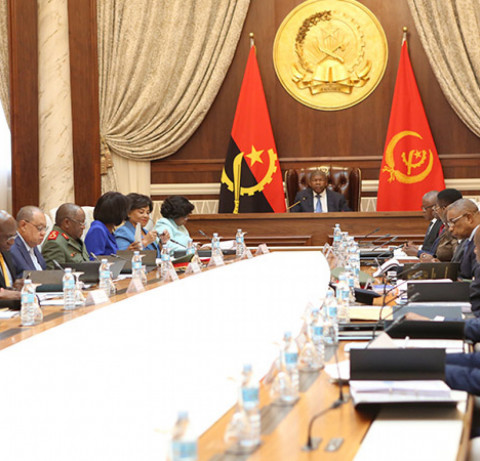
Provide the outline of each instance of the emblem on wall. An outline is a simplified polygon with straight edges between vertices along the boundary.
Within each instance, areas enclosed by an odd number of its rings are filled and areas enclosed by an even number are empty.
[[[289,13],[279,28],[275,39],[273,56],[276,73],[283,86],[291,96],[300,102],[315,109],[330,111],[348,108],[360,102],[373,92],[383,77],[388,58],[388,49],[384,31],[376,17],[365,6],[354,0],[310,0],[301,4]]]

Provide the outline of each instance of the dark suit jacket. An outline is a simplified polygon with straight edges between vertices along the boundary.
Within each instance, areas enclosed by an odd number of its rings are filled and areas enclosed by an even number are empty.
[[[2,252],[5,262],[13,278],[15,278],[16,268],[12,260],[11,256],[9,252]],[[20,309],[20,300],[0,300],[0,308],[7,307],[14,309]],[[6,287],[5,279],[3,275],[0,270],[0,287],[5,289]]]
[[[474,252],[474,248],[475,246],[473,240],[471,241],[465,240],[463,255],[460,262],[460,267],[459,276],[466,279],[473,279],[475,269],[477,265],[476,262],[476,256]]]
[[[425,234],[424,240],[422,246],[422,250],[428,253],[432,250],[434,244],[438,236],[440,228],[442,224],[442,221],[438,218],[431,228],[430,231]]]
[[[480,353],[473,353],[469,354],[447,354],[445,370],[445,381],[450,388],[465,391],[476,395],[480,395]]]
[[[313,191],[309,186],[307,188],[298,192],[293,203],[300,202],[289,211],[294,212],[314,212],[313,203],[314,203],[313,196],[314,196]],[[328,212],[351,211],[343,195],[333,191],[326,189],[327,198],[327,202]]]
[[[16,278],[21,278],[25,270],[36,270],[32,260],[29,253],[20,237],[16,237],[14,244],[10,250],[10,252],[12,259],[17,271],[15,277]],[[42,269],[46,271],[46,264],[44,259],[37,247],[35,247],[34,252]]]

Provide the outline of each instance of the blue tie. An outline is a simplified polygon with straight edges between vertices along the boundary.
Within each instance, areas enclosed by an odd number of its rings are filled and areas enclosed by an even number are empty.
[[[320,198],[320,194],[318,194],[316,195],[317,201],[315,211],[316,213],[320,213],[323,212],[322,206]]]

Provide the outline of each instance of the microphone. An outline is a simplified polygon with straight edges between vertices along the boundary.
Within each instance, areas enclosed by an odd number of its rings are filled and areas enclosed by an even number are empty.
[[[369,251],[374,251],[378,249],[386,246],[395,241],[398,237],[398,235],[396,236],[394,236],[385,242],[383,242],[379,245],[378,245],[371,250]]]
[[[375,338],[375,334],[382,321],[386,320],[385,319],[382,315],[384,307],[386,307],[385,303],[380,309],[379,312],[379,318],[377,322],[376,322],[372,331],[372,338],[368,345],[367,344],[367,348]],[[392,313],[391,314],[392,316],[399,311],[415,301],[420,295],[420,293],[416,292],[410,298],[406,303],[400,306],[396,309],[392,309]],[[402,295],[401,293],[391,300],[392,301],[396,299]]]
[[[417,271],[411,278],[407,280],[403,280],[401,283],[396,285],[392,288],[388,290],[384,290],[383,295],[383,302],[382,300],[383,305],[382,307],[386,305],[385,300],[386,302],[386,296],[391,292],[395,290],[406,283],[407,283],[411,280],[415,280],[419,278],[423,273],[423,271]],[[390,300],[387,304],[401,296],[401,292],[399,295]],[[384,283],[384,289],[386,286]],[[407,272],[409,271],[404,271]]]
[[[382,240],[387,239],[391,237],[391,234],[389,233],[384,235],[380,237],[379,237],[371,242],[368,242],[372,245],[377,243],[381,241]]]
[[[63,271],[65,269],[54,259],[52,259],[53,264],[57,267],[56,268]]]
[[[286,208],[286,211],[290,211],[289,210],[297,205],[303,201],[307,199],[307,197],[302,197],[302,199],[298,201]]]
[[[123,261],[128,261],[128,259],[118,255],[114,253],[111,253],[110,256],[120,259],[125,260]]]
[[[198,232],[204,237],[208,239],[212,239],[203,231],[204,230],[198,229]]]
[[[358,244],[361,245],[359,244],[366,246],[370,245],[371,242],[365,241],[367,238],[376,233],[381,229],[379,228],[377,228],[372,231],[366,234],[362,237],[357,240]]]
[[[171,238],[170,237],[170,241],[184,248],[186,248],[188,247],[183,244]]]
[[[90,252],[90,255],[95,259],[93,260],[99,261],[98,257],[92,252]]]

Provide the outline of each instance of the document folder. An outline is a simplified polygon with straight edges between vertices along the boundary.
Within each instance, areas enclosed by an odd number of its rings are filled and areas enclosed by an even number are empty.
[[[437,322],[429,320],[403,320],[399,322],[395,322],[392,326],[392,322],[385,322],[385,332],[389,334],[392,338],[406,338],[407,336],[413,339],[464,339],[464,332],[465,322],[459,321],[453,321]]]
[[[398,270],[405,274],[401,277],[405,279],[410,279],[412,278],[424,280],[429,279],[450,279],[454,281],[458,279],[459,263],[445,262],[438,262],[436,263],[415,263],[417,264],[408,263],[404,264],[403,268]]]
[[[408,299],[415,295],[415,302],[430,302],[469,301],[470,299],[470,282],[448,282],[428,283],[430,282],[421,283],[409,282],[407,290]]]

